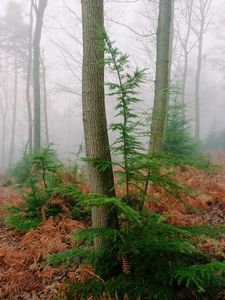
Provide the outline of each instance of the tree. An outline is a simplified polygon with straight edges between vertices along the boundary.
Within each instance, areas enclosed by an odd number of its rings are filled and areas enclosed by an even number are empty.
[[[160,0],[159,5],[158,27],[157,30],[157,48],[156,71],[155,85],[154,104],[152,117],[151,130],[151,135],[149,147],[149,154],[160,152],[162,146],[163,136],[166,118],[167,108],[168,104],[169,84],[169,71],[170,63],[169,65],[170,51],[170,38],[172,9],[171,0]]]
[[[191,1],[181,1],[179,2],[180,8],[180,12],[181,18],[178,19],[176,23],[177,23],[177,33],[180,44],[183,52],[184,58],[184,64],[182,78],[182,95],[181,99],[183,107],[184,108],[186,92],[186,87],[188,71],[189,54],[194,47],[196,43],[196,41],[192,42],[190,42],[191,33],[192,29],[193,17],[193,8],[194,0],[189,0]],[[186,27],[185,32],[184,30],[184,26]],[[183,25],[183,22],[180,21],[185,21]]]
[[[115,196],[113,175],[107,127],[106,112],[105,108],[104,77],[104,36],[102,33],[104,29],[104,11],[103,0],[82,0],[82,18],[83,22],[82,26],[83,30],[83,59],[82,82],[82,95],[83,117],[83,121],[85,137],[86,155],[88,159],[88,179],[91,193],[97,195]],[[114,211],[105,206],[95,207],[92,212],[93,227],[97,228],[104,228],[117,226],[117,220]],[[96,161],[101,161],[108,162],[107,167],[101,169]]]
[[[1,116],[2,126],[1,149],[2,153],[1,154],[1,168],[4,172],[6,165],[6,150],[5,152],[6,144],[6,122],[8,114],[8,110],[9,90],[9,68],[7,63],[4,71],[3,66],[1,66],[0,71],[1,79],[2,85],[1,83],[2,88],[0,96],[0,106]]]
[[[41,112],[40,79],[40,45],[43,23],[44,13],[47,6],[48,0],[39,0],[39,3],[36,2],[38,1],[34,1],[33,6],[35,11],[36,17],[36,21],[33,42],[33,84],[34,104],[34,151],[36,152],[40,150],[41,146]]]
[[[16,54],[15,53],[14,62],[14,95],[13,108],[12,131],[10,144],[9,157],[9,165],[11,165],[14,161],[15,144],[16,128],[17,111],[18,101],[18,59]]]
[[[30,14],[29,19],[30,17],[29,26],[29,35],[28,54],[27,70],[26,87],[26,100],[27,104],[28,122],[28,143],[29,153],[32,153],[33,147],[33,129],[32,110],[31,104],[30,87],[31,82],[32,62],[32,46],[33,26],[33,4],[34,6],[33,0],[31,0],[30,10]]]
[[[41,59],[42,77],[43,95],[44,116],[45,130],[45,143],[47,147],[49,144],[49,138],[48,121],[48,109],[47,92],[46,75],[46,68],[44,58],[44,51],[43,51]]]
[[[195,79],[195,137],[198,142],[200,138],[200,83],[202,66],[203,56],[203,45],[204,35],[208,27],[209,23],[207,19],[212,1],[213,0],[199,0],[198,3],[198,7],[199,13],[196,14],[196,18],[199,24],[199,29],[193,28],[193,30],[197,37],[198,41],[198,48],[197,63],[197,67]]]
[[[15,141],[16,133],[17,117],[18,95],[18,87],[19,71],[24,71],[24,65],[27,58],[28,31],[28,27],[23,18],[21,6],[15,2],[11,1],[7,6],[5,15],[1,19],[1,31],[0,46],[2,51],[7,59],[7,64],[9,64],[13,71],[14,75],[13,103],[12,120],[12,128],[10,140],[9,157],[9,165],[13,163],[14,159],[15,151]]]

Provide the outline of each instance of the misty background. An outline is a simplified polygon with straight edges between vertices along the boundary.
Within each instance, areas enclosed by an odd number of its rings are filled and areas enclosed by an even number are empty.
[[[83,140],[81,89],[82,47],[81,5],[79,0],[49,0],[48,6],[45,13],[41,45],[42,53],[46,69],[47,100],[48,116],[49,139],[54,145],[61,157],[66,161],[73,158]],[[140,96],[143,100],[140,110],[149,112],[153,105],[155,64],[156,32],[158,12],[158,1],[134,0],[127,1],[105,0],[105,10],[106,28],[110,37],[121,51],[130,55],[130,69],[137,67],[141,69],[146,68],[147,78],[140,91]],[[223,0],[212,0],[206,19],[207,25],[204,33],[201,77],[200,86],[200,118],[201,122],[200,135],[203,141],[213,128],[218,131],[225,128],[225,36],[224,32],[225,20],[225,4]],[[0,128],[1,142],[0,152],[0,163],[2,171],[9,167],[9,152],[12,132],[14,97],[14,85],[13,62],[2,50],[3,36],[0,40],[0,81],[1,123],[5,116],[5,131],[2,124]],[[179,0],[175,1],[175,13],[172,70],[172,80],[178,87],[182,80],[184,61],[184,55],[181,44],[187,32],[187,24],[184,17],[185,5],[188,1]],[[20,68],[18,74],[18,100],[16,116],[15,137],[15,149],[13,157],[13,163],[20,157],[28,142],[27,113],[25,96],[26,80],[26,65],[24,69]],[[194,125],[194,96],[198,46],[196,40],[195,29],[199,26],[198,22],[199,10],[194,5],[193,22],[190,32],[188,67],[185,101],[188,116]],[[14,2],[20,6],[24,21],[28,26],[30,3],[26,0],[0,0],[0,19],[5,17],[10,3]],[[115,114],[113,108],[115,104],[113,97],[106,96],[106,102],[108,118],[108,123],[112,122]],[[43,145],[45,142],[45,128],[43,125],[42,132]],[[106,80],[111,77],[110,73],[106,72]],[[8,26],[13,26],[14,19]],[[44,117],[44,112],[42,112],[42,120]],[[8,75],[4,72],[7,68]]]

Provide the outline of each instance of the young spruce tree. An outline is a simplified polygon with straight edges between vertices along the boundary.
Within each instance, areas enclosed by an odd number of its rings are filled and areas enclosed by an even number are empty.
[[[117,102],[115,109],[117,113],[116,114],[118,121],[110,125],[112,131],[117,133],[118,137],[113,144],[112,149],[112,153],[123,158],[116,164],[123,170],[118,172],[122,176],[126,189],[125,199],[127,203],[130,196],[130,187],[135,176],[136,170],[134,162],[138,157],[143,149],[139,139],[141,123],[140,118],[136,110],[135,105],[139,104],[142,100],[137,97],[138,92],[137,90],[144,79],[144,75],[145,70],[139,70],[138,68],[131,74],[127,72],[128,62],[128,55],[120,52],[118,48],[114,47],[106,33],[105,36],[105,54],[106,52],[105,62],[116,75],[117,79],[116,82],[108,82],[107,85],[110,91],[109,96],[116,96]]]

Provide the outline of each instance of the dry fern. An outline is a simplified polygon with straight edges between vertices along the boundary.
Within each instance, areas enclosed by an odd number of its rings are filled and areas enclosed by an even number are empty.
[[[95,299],[98,300],[129,300],[129,295],[128,297],[127,292],[124,296],[123,299],[119,298],[118,294],[116,291],[114,297],[110,296],[111,295],[107,296],[108,295],[104,294],[102,296],[101,295],[99,299]],[[139,297],[135,300],[141,300],[141,297]]]
[[[122,267],[123,273],[128,275],[131,274],[131,269],[129,261],[127,256],[125,255],[127,254],[123,254],[122,257]]]

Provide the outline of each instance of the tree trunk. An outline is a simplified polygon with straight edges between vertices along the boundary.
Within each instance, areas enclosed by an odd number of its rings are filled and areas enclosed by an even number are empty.
[[[16,127],[17,109],[18,88],[18,69],[17,56],[15,53],[14,64],[14,92],[13,111],[12,128],[11,143],[10,141],[9,159],[9,166],[13,164],[14,160],[15,150],[15,145]]]
[[[34,151],[36,152],[40,150],[41,146],[41,112],[40,89],[40,45],[43,22],[44,13],[47,5],[48,0],[39,0],[39,5],[34,7],[36,14],[36,23],[34,35],[33,46],[33,83],[34,105]]]
[[[85,136],[86,156],[91,159],[98,159],[104,161],[109,162],[109,166],[105,170],[101,170],[92,162],[88,162],[88,177],[90,189],[90,193],[100,195],[115,196],[114,183],[108,135],[105,105],[104,82],[104,66],[103,62],[104,58],[104,42],[101,36],[104,29],[104,17],[103,0],[82,0],[83,38],[83,61],[82,84],[83,120]],[[115,213],[110,214],[108,207],[104,206],[94,208],[92,214],[93,226],[96,228],[103,228],[117,226],[117,219]]]
[[[185,103],[186,89],[187,76],[188,68],[188,53],[186,49],[184,51],[184,68],[182,82],[182,92],[181,99],[182,105],[184,108]]]
[[[204,22],[202,19],[201,22],[199,36],[198,56],[197,59],[197,70],[195,80],[195,138],[199,143],[200,137],[200,81],[202,65],[202,58],[203,44],[204,26]]]
[[[198,20],[200,20],[200,26],[199,31],[194,30],[197,36],[198,40],[198,48],[197,65],[197,69],[195,79],[195,137],[197,142],[201,141],[200,140],[200,82],[202,66],[203,52],[203,41],[204,35],[208,26],[210,22],[211,21],[206,19],[209,13],[212,2],[212,0],[199,0],[199,16]]]
[[[44,61],[44,54],[43,54],[41,59],[42,73],[42,80],[43,92],[43,96],[44,114],[45,132],[45,141],[47,147],[49,144],[49,138],[48,121],[48,115],[47,94],[46,77],[46,69]]]
[[[2,98],[0,98],[0,103],[2,118],[2,130],[1,147],[1,152],[2,150],[1,157],[1,162],[2,170],[5,171],[6,164],[5,160],[6,160],[5,154],[6,138],[6,126],[7,110],[7,106],[6,106],[8,102],[8,90],[6,92],[6,95],[5,92]],[[4,98],[5,106],[3,102],[3,97]],[[8,89],[8,86],[7,88]]]
[[[33,0],[31,0],[30,14],[29,35],[29,40],[28,59],[27,69],[26,88],[26,101],[27,105],[28,123],[28,145],[29,153],[32,153],[33,147],[33,131],[32,110],[30,92],[31,77],[32,63],[32,41],[33,21]]]
[[[186,33],[184,42],[183,42],[181,37],[180,34],[179,34],[181,46],[182,46],[184,53],[184,68],[182,80],[182,95],[181,99],[183,108],[185,109],[185,104],[186,90],[186,86],[188,70],[188,66],[189,56],[190,52],[193,47],[193,46],[189,49],[188,50],[188,45],[190,37],[191,30],[192,24],[193,5],[194,1],[192,0],[189,2],[187,2],[187,8],[186,6],[187,14],[187,18],[186,16],[187,22],[187,31]],[[183,113],[185,116],[185,111]]]
[[[0,103],[1,110],[2,116],[2,128],[1,151],[2,149],[1,162],[2,170],[5,171],[6,165],[6,150],[5,152],[6,144],[6,136],[7,138],[6,129],[6,123],[8,112],[8,103],[9,85],[9,74],[8,65],[7,65],[5,73],[4,82],[2,88],[3,88],[3,92],[2,97]]]
[[[170,62],[169,64],[170,52],[170,40],[171,21],[172,9],[171,0],[160,0],[159,7],[159,12],[157,34],[157,49],[156,72],[155,87],[154,104],[152,117],[151,130],[151,135],[149,147],[149,154],[151,155],[154,153],[160,152],[162,144],[167,111],[168,100],[169,90],[169,70]]]
[[[172,80],[172,67],[173,55],[173,51],[174,35],[174,14],[175,0],[171,0],[171,14],[170,31],[170,35],[169,52],[169,85],[171,84]]]

